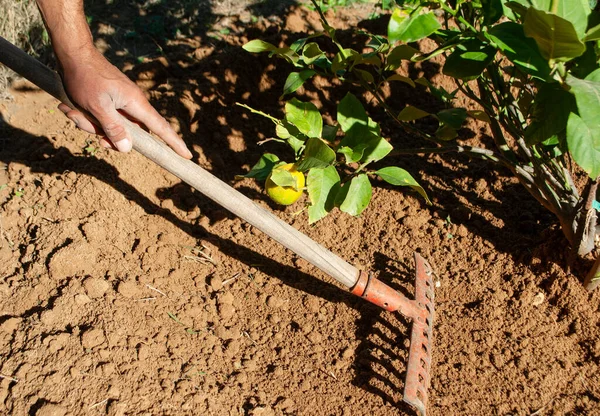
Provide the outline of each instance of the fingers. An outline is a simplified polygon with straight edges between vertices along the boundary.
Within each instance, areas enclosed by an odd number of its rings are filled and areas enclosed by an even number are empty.
[[[121,152],[129,152],[132,148],[132,141],[130,137],[128,137],[127,132],[123,118],[114,107],[104,106],[101,110],[95,111],[94,115],[100,124],[105,135],[115,148]]]
[[[87,119],[84,114],[77,110],[73,110],[68,106],[62,103],[58,107],[69,119],[75,123],[77,127],[89,133],[94,134],[98,134],[99,130],[96,126]]]
[[[131,102],[123,109],[132,117],[144,124],[151,131],[157,135],[177,153],[181,156],[187,159],[191,159],[192,155],[183,141],[175,132],[170,125],[144,98]]]

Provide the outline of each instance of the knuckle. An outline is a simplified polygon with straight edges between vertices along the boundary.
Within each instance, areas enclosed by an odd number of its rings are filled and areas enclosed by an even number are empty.
[[[118,138],[125,135],[125,130],[122,124],[115,122],[110,122],[102,126],[102,127],[107,137],[112,138]]]

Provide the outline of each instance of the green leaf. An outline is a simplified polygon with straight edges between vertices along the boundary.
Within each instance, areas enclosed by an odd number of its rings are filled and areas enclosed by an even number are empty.
[[[569,116],[567,127],[567,140],[569,151],[576,163],[594,180],[600,176],[600,133],[573,112]]]
[[[254,178],[257,180],[266,180],[269,175],[272,171],[274,167],[281,163],[277,155],[267,153],[262,155],[258,162],[257,162],[247,174],[243,175],[236,176],[237,179],[246,178]]]
[[[567,126],[567,141],[570,152],[577,163],[589,174],[592,179],[596,179],[600,173],[600,117],[597,116],[600,114],[600,69],[591,73],[583,80],[574,77],[570,75],[567,78],[567,83],[571,88],[570,92],[575,96],[579,117],[574,114],[570,114]]]
[[[534,99],[532,110],[531,122],[525,131],[525,139],[527,144],[532,145],[546,140],[564,131],[567,125],[568,118],[571,112],[576,110],[575,100],[572,94],[562,88],[559,84],[555,83],[549,84],[543,83],[540,88]]]
[[[440,122],[449,126],[455,129],[459,129],[467,118],[467,113],[466,109],[462,108],[453,108],[439,111],[436,116]]]
[[[587,31],[583,40],[584,42],[600,40],[600,24],[598,24]]]
[[[310,70],[305,70],[298,72],[291,72],[287,78],[284,85],[282,97],[285,95],[292,93],[298,89],[299,87],[303,85],[305,81],[309,79],[316,74],[316,71],[308,69]]]
[[[394,74],[392,75],[385,80],[389,82],[392,81],[400,81],[408,84],[414,88],[416,85],[414,81],[411,78],[403,76],[399,74]]]
[[[336,159],[336,154],[328,145],[318,138],[310,138],[306,143],[306,147],[303,153],[302,160],[298,163],[297,170],[303,172],[313,168],[324,168],[332,164]]]
[[[329,211],[334,208],[334,196],[331,191],[334,186],[340,183],[340,177],[335,167],[331,166],[322,169],[318,168],[314,168],[310,170],[307,176],[307,191],[311,204],[308,209],[309,220],[309,224],[312,224],[326,216]]]
[[[369,118],[364,108],[358,99],[353,95],[349,93],[339,102],[338,107],[337,119],[342,129],[346,133],[340,144],[338,152],[344,155],[347,163],[351,163],[359,161],[366,162],[378,160],[388,154],[391,150],[391,145],[385,140],[381,138],[379,125]]]
[[[433,12],[429,12],[424,14],[418,14],[410,15],[401,9],[397,8],[393,12],[388,25],[388,39],[391,44],[400,41],[407,43],[418,41],[430,35],[442,27]]]
[[[396,186],[408,186],[412,188],[418,192],[426,201],[428,205],[432,204],[428,196],[425,191],[421,186],[407,171],[403,169],[398,167],[391,166],[380,169],[374,173],[380,177],[380,178],[389,183]]]
[[[415,55],[419,53],[419,50],[405,44],[403,44],[396,47],[388,54],[387,59],[387,65],[385,69],[390,71],[394,71],[400,67],[403,60],[410,60]]]
[[[254,40],[250,41],[242,46],[243,49],[249,52],[253,53],[268,52],[273,51],[277,49],[277,47],[269,43],[259,39]]]
[[[337,152],[344,155],[346,163],[354,163],[360,161],[363,157],[365,150],[368,146],[368,143],[362,142],[364,143],[353,144],[352,146],[342,145],[338,148]]]
[[[363,156],[359,159],[363,163],[375,162],[382,159],[386,156],[393,150],[393,146],[389,142],[383,138],[379,136],[374,136],[369,142],[363,153]]]
[[[339,125],[332,126],[328,125],[324,125],[323,128],[322,138],[327,141],[331,143],[335,141],[337,137],[337,133],[339,129]]]
[[[442,124],[435,133],[436,137],[442,140],[448,141],[453,139],[457,137],[458,135],[456,129],[448,125]]]
[[[554,0],[557,4],[556,14],[566,20],[572,23],[579,39],[583,38],[588,24],[588,17],[591,12],[589,5],[588,0]],[[547,11],[552,12],[550,4]]]
[[[361,69],[354,68],[352,72],[356,74],[360,79],[368,84],[370,84],[374,83],[374,79],[373,75],[369,72]]]
[[[482,7],[484,20],[483,21],[484,25],[491,25],[495,23],[503,16],[504,12],[503,5],[501,0],[481,0]]]
[[[331,67],[331,70],[334,75],[336,75],[340,73],[346,69],[350,60],[355,56],[360,54],[358,52],[352,49],[344,49],[338,52],[334,57]]]
[[[413,121],[430,115],[431,114],[411,105],[407,105],[400,113],[398,116],[398,119],[404,121]]]
[[[368,116],[361,102],[351,93],[347,93],[345,97],[340,101],[337,107],[337,119],[343,131],[347,132],[357,125],[368,126]]]
[[[297,127],[299,131],[308,137],[315,137],[320,138],[322,133],[323,120],[316,106],[309,102],[303,102],[295,98],[292,99],[285,104],[285,116],[287,121]]]
[[[341,198],[336,202],[340,202],[339,206],[340,210],[354,216],[360,215],[368,205],[372,196],[372,188],[368,176],[362,173],[351,179],[350,183],[346,184],[342,187],[339,195],[343,197],[343,202],[341,202]]]
[[[496,51],[492,46],[484,43],[477,39],[472,39],[461,44],[457,45],[454,51],[449,55],[443,68],[443,74],[463,80],[469,80],[477,78],[484,70],[493,59]]]
[[[471,110],[467,111],[467,114],[475,119],[488,123],[492,122],[491,121],[488,115],[485,111],[481,110]]]
[[[324,53],[319,47],[317,43],[311,42],[306,45],[303,50],[303,54],[302,54],[304,62],[308,65],[312,64],[318,59],[325,57]]]
[[[542,80],[546,80],[550,75],[550,67],[547,61],[542,55],[534,39],[526,37],[522,25],[512,22],[506,22],[493,26],[486,35],[500,50],[504,55],[520,69],[524,72]]]
[[[279,168],[274,168],[271,173],[269,180],[281,187],[291,187],[297,191],[299,190],[297,178],[293,175],[287,170]]]
[[[585,51],[585,45],[580,41],[576,31],[572,23],[556,15],[530,7],[526,14],[524,24],[524,32],[527,37],[533,38],[536,42],[543,57],[548,60],[552,59],[557,60],[568,60],[582,55]]]

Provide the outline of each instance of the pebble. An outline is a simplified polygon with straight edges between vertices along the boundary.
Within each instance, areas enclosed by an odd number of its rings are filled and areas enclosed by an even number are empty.
[[[110,286],[109,282],[103,279],[99,278],[93,278],[92,277],[84,279],[83,285],[85,289],[87,294],[90,298],[95,299],[103,297],[105,293],[109,290]]]
[[[95,329],[93,328],[88,330],[82,335],[81,340],[82,346],[85,348],[93,348],[100,345],[104,343],[106,339],[104,333],[101,329]]]

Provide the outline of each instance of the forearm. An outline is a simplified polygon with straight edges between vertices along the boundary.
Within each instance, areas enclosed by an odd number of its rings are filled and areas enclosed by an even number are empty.
[[[61,67],[69,66],[77,62],[85,62],[89,55],[96,52],[94,47],[91,33],[84,14],[83,0],[36,0],[51,39],[53,48]]]

